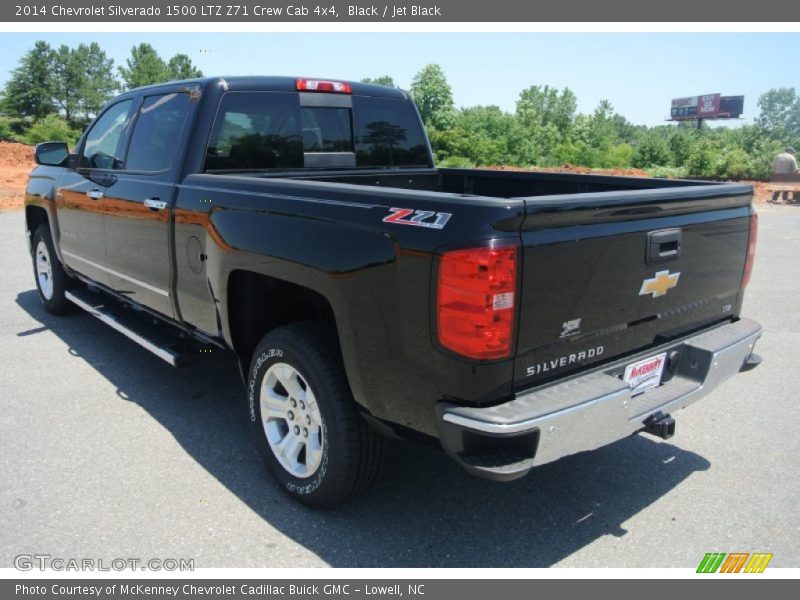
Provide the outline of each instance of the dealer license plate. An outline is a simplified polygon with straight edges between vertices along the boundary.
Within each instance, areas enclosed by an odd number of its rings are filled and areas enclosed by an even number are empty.
[[[665,353],[642,360],[627,366],[623,375],[623,379],[631,389],[633,394],[637,394],[656,387],[660,384],[666,360],[667,353]]]

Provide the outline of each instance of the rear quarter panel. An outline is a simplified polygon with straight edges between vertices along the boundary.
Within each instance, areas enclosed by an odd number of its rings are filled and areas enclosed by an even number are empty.
[[[234,270],[247,270],[301,285],[325,296],[333,308],[349,381],[356,400],[377,417],[434,435],[434,404],[444,396],[470,402],[489,402],[511,393],[512,360],[477,365],[445,353],[435,348],[431,304],[431,271],[436,248],[500,237],[518,238],[518,231],[507,224],[521,222],[523,202],[480,198],[463,199],[454,195],[314,182],[212,175],[189,176],[181,187],[175,210],[175,235],[178,303],[184,320],[231,342],[229,318],[226,307],[228,281]],[[393,206],[447,212],[453,215],[443,230],[384,223]],[[200,273],[192,271],[186,248],[198,240],[208,257]],[[269,310],[270,298],[263,298],[264,310]]]

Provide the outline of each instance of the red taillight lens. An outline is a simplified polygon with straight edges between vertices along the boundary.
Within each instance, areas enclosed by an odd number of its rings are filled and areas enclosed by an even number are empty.
[[[751,276],[755,256],[757,239],[758,219],[758,213],[753,213],[750,218],[749,237],[747,254],[742,283],[742,287],[746,287],[749,283]]]
[[[296,89],[300,91],[324,92],[335,93],[351,94],[351,85],[345,82],[323,80],[301,79],[296,79]]]
[[[517,270],[517,248],[513,246],[495,248],[487,247],[450,251],[441,255],[439,265],[437,303],[438,337],[442,346],[466,357],[483,360],[504,358],[510,355],[512,346]]]

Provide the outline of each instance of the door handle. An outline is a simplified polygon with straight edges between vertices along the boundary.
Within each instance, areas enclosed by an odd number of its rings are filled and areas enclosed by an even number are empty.
[[[104,196],[103,192],[96,188],[86,192],[87,197],[94,200],[100,199]]]
[[[151,210],[156,211],[164,210],[167,206],[167,202],[161,200],[157,197],[153,197],[144,200],[144,205]]]
[[[648,264],[665,262],[679,258],[681,250],[682,240],[682,232],[680,228],[662,230],[649,232],[647,238],[647,255],[646,259]]]

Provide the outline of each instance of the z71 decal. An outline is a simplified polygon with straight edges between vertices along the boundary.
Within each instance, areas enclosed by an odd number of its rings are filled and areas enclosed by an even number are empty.
[[[382,219],[383,222],[405,225],[417,226],[436,229],[443,229],[451,217],[452,213],[437,212],[422,210],[416,210],[404,208],[389,208],[391,214]]]

